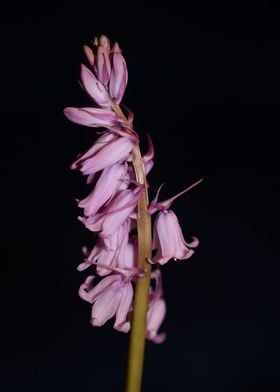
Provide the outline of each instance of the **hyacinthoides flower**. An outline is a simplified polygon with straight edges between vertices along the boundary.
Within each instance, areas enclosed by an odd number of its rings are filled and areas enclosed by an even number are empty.
[[[96,275],[89,275],[79,289],[79,296],[92,305],[91,322],[92,326],[103,326],[109,319],[115,318],[113,327],[117,330],[126,333],[130,331],[130,339],[126,386],[126,392],[140,392],[141,386],[145,342],[146,338],[156,343],[165,341],[165,334],[159,331],[166,313],[166,306],[163,295],[161,271],[157,266],[163,265],[172,259],[186,260],[192,255],[199,242],[194,236],[189,243],[185,241],[178,219],[170,208],[175,199],[198,184],[201,180],[171,198],[161,202],[158,201],[159,191],[153,201],[149,204],[147,176],[153,166],[154,150],[151,138],[148,134],[148,151],[142,156],[139,145],[139,138],[133,127],[133,113],[121,103],[126,87],[128,78],[127,67],[119,45],[115,43],[112,47],[108,38],[103,35],[99,38],[94,38],[91,46],[84,45],[86,64],[81,64],[80,83],[94,105],[82,108],[67,107],[64,111],[65,116],[72,122],[89,127],[103,129],[102,133],[89,150],[76,158],[71,167],[86,176],[90,192],[84,199],[78,201],[78,206],[83,209],[83,215],[78,218],[97,238],[93,249],[83,248],[84,260],[78,267],[79,271],[95,268]],[[152,238],[152,216],[155,212],[153,234]]]

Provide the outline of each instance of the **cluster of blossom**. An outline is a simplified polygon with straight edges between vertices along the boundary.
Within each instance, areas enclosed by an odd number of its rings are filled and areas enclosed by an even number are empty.
[[[139,142],[138,136],[133,129],[133,114],[127,109],[127,119],[114,109],[121,101],[127,85],[127,69],[125,60],[117,43],[111,47],[108,37],[102,36],[93,40],[92,47],[83,46],[88,65],[81,65],[80,81],[83,88],[94,103],[96,107],[77,108],[69,107],[64,110],[65,116],[73,122],[90,127],[100,127],[105,129],[93,146],[73,163],[71,168],[78,170],[87,177],[87,182],[92,189],[91,193],[84,199],[78,202],[78,207],[83,208],[84,216],[79,218],[86,228],[98,235],[95,245],[91,251],[84,249],[85,260],[77,267],[80,272],[93,265],[99,278],[97,284],[94,275],[88,276],[78,291],[81,298],[92,304],[91,324],[99,327],[115,316],[114,328],[125,333],[130,330],[130,321],[133,303],[133,282],[145,272],[137,267],[137,235],[135,235],[137,224],[137,205],[142,193],[146,191],[144,185],[137,182],[132,162],[134,148]],[[193,250],[199,243],[195,237],[190,244],[185,241],[176,215],[169,209],[175,198],[187,191],[187,189],[172,198],[158,203],[158,193],[147,209],[150,214],[158,212],[154,222],[153,237],[153,256],[148,260],[153,264],[164,264],[171,259],[187,259],[193,254]],[[166,306],[163,297],[160,269],[154,269],[151,276],[155,284],[150,288],[147,321],[146,337],[158,344],[164,340],[166,334],[158,332],[166,312]],[[152,142],[149,137],[149,149],[142,159],[147,175],[153,166],[154,151]]]

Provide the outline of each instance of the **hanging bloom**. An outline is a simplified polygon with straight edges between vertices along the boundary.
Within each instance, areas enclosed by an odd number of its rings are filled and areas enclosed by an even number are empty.
[[[187,243],[184,239],[181,228],[179,224],[178,220],[174,212],[170,210],[164,210],[159,213],[155,220],[154,224],[154,228],[153,249],[157,249],[156,255],[149,260],[153,263],[158,263],[162,265],[164,264],[172,258],[181,260],[189,258],[194,252],[191,248],[197,247],[199,242],[197,238],[193,237],[193,241],[191,243]]]
[[[131,306],[133,295],[133,290],[131,281],[118,274],[114,274],[103,278],[95,287],[93,284],[94,276],[89,276],[81,286],[79,290],[79,294],[81,298],[90,303],[93,304],[91,318],[91,324],[94,326],[102,326],[110,319],[115,316],[114,328],[119,331],[124,332],[128,332],[130,328],[130,322],[127,320],[129,311],[131,310]]]
[[[93,147],[82,156],[77,159],[72,165],[71,168],[80,170],[84,175],[90,175],[95,173],[101,170],[118,162],[124,162],[128,157],[132,150],[134,146],[133,142],[130,138],[124,137],[120,137],[114,134],[106,133],[93,145]],[[100,140],[102,137],[102,141]]]
[[[119,263],[118,260],[127,260],[126,255],[123,255],[127,246],[129,239],[129,233],[131,226],[130,219],[127,219],[118,229],[115,233],[110,236],[105,238],[99,237],[97,242],[95,246],[91,252],[87,256],[86,260],[78,266],[78,270],[81,271],[89,267],[94,264],[96,264],[96,270],[97,274],[101,276],[108,275],[112,271],[105,266],[126,268],[130,267],[136,267],[136,263],[131,262],[129,266],[124,263]]]
[[[79,108],[69,107],[64,109],[64,115],[71,121],[75,123],[90,127],[98,127],[111,128],[118,123],[118,119],[115,113],[110,110],[97,108],[90,108],[92,107]]]
[[[112,53],[111,57],[112,61],[112,70],[110,78],[109,87],[109,92],[111,97],[119,104],[124,94],[128,79],[127,68],[125,60],[121,53],[118,43],[115,43],[112,49]]]
[[[103,84],[99,81],[89,68],[87,68],[83,63],[81,66],[80,74],[81,82],[82,86],[88,94],[91,99],[99,106],[102,108],[110,108],[111,106],[111,100],[109,95],[106,89]]]
[[[146,338],[153,341],[155,343],[159,344],[163,342],[166,337],[165,333],[158,334],[158,331],[163,321],[166,314],[166,306],[165,301],[162,297],[163,294],[162,289],[162,284],[161,273],[159,269],[152,271],[151,278],[155,280],[156,284],[155,289],[150,291],[149,305],[148,310],[147,317],[147,321]]]
[[[119,188],[126,174],[127,170],[127,164],[117,163],[104,169],[101,174],[97,181],[93,190],[85,199],[81,200],[78,204],[79,207],[84,208],[84,212],[85,216],[91,216],[95,214],[104,204],[114,196],[116,192]]]
[[[79,220],[82,221],[89,230],[96,232],[102,237],[106,237],[110,236],[116,232],[117,230],[133,212],[139,200],[144,189],[143,185],[137,185],[133,190],[129,189],[120,191],[102,211],[98,211],[94,216],[84,217],[80,217]]]
[[[197,247],[200,241],[194,236],[192,242],[188,243],[184,240],[183,234],[177,218],[174,212],[169,209],[174,200],[194,187],[199,184],[202,180],[200,180],[171,198],[161,202],[157,201],[161,186],[159,189],[154,200],[150,203],[149,210],[151,214],[156,211],[160,211],[155,220],[153,234],[153,249],[157,250],[155,255],[149,261],[153,263],[158,263],[162,265],[169,261],[172,258],[181,260],[190,258],[194,252],[191,248]]]
[[[108,38],[103,35],[102,35],[99,40],[99,44],[97,48],[96,63],[96,72],[98,80],[104,85],[106,86],[108,83],[110,78],[111,72],[111,65],[109,57],[110,55],[110,43],[108,39]]]

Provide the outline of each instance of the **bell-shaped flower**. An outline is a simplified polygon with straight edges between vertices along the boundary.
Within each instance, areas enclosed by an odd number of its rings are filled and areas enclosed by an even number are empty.
[[[160,270],[154,270],[151,275],[151,279],[155,279],[155,290],[150,289],[149,303],[147,317],[146,338],[153,341],[155,343],[159,344],[163,342],[166,337],[166,333],[157,333],[163,321],[166,314],[166,305],[165,301],[162,297],[163,294],[162,289],[162,283],[161,274]]]
[[[109,237],[105,238],[99,237],[95,246],[91,252],[87,256],[86,260],[78,266],[78,270],[81,271],[89,267],[94,264],[96,265],[96,270],[97,274],[101,276],[108,275],[112,271],[106,266],[115,267],[128,268],[136,266],[135,264],[121,264],[117,262],[119,258],[123,259],[122,255],[127,246],[129,239],[129,232],[131,227],[130,220],[131,219],[127,219],[118,229],[114,234]]]
[[[117,124],[118,120],[116,114],[112,111],[107,109],[93,108],[90,107],[80,108],[69,107],[64,109],[64,115],[71,121],[75,123],[90,127],[99,127],[110,128]]]
[[[144,189],[145,188],[141,185],[135,187],[133,190],[129,189],[121,191],[101,210],[103,211],[98,211],[94,216],[84,217],[80,217],[79,220],[83,222],[88,229],[95,232],[99,232],[98,234],[102,237],[107,237],[113,235],[118,229],[126,220],[133,212],[139,200]]]
[[[80,73],[81,84],[84,89],[92,99],[97,105],[103,108],[110,108],[111,106],[111,99],[105,87],[97,78],[92,71],[83,64],[81,64],[81,68]]]
[[[128,320],[128,314],[131,309],[133,294],[133,290],[131,280],[125,278],[119,274],[114,274],[103,278],[95,287],[93,284],[94,276],[89,276],[81,286],[79,290],[79,294],[81,298],[90,303],[93,304],[91,316],[91,324],[94,326],[102,326],[110,319],[115,316],[114,328],[119,331],[124,332],[128,332],[130,328],[130,323]]]
[[[174,200],[200,183],[203,180],[201,179],[184,190],[171,198],[161,202],[158,202],[158,197],[161,187],[159,189],[154,200],[151,203],[148,210],[151,214],[156,211],[160,211],[155,220],[153,234],[153,249],[157,249],[155,255],[149,261],[153,263],[165,264],[169,260],[173,258],[181,260],[189,258],[194,252],[191,248],[198,247],[199,241],[197,238],[193,237],[192,242],[188,243],[184,240],[183,234],[177,218],[174,212],[169,209]]]
[[[125,60],[121,53],[118,43],[115,43],[112,49],[111,59],[112,65],[112,69],[110,77],[109,86],[109,93],[112,98],[118,103],[120,103],[125,91],[127,83],[128,77],[127,68]]]
[[[79,207],[84,208],[84,215],[87,216],[94,215],[108,200],[112,198],[120,186],[126,174],[127,170],[127,164],[115,163],[102,171],[100,176],[97,181],[93,190],[85,199],[81,200],[78,204]]]
[[[114,134],[106,133],[100,138],[96,142],[85,154],[81,156],[72,164],[71,168],[80,170],[83,174],[87,175],[91,175],[101,170],[118,162],[123,162],[127,159],[133,148],[135,144],[131,139],[123,136],[120,137]]]
[[[158,263],[162,265],[164,264],[172,258],[181,260],[189,258],[194,252],[191,248],[197,247],[199,242],[197,238],[193,237],[193,241],[191,243],[187,243],[184,239],[181,228],[179,224],[178,220],[174,212],[170,210],[164,210],[160,211],[155,220],[154,224],[153,245],[153,249],[157,250],[154,256],[149,260],[153,263]]]
[[[132,269],[137,267],[138,253],[138,245],[137,236],[133,236],[129,239],[130,240],[125,242],[121,248],[117,258],[117,264],[116,262],[117,267],[125,269]]]

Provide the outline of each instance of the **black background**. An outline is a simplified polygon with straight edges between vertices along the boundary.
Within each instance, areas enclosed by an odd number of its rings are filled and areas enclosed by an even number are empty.
[[[79,212],[74,199],[87,194],[82,175],[70,171],[69,166],[77,154],[90,146],[96,136],[95,130],[71,124],[63,117],[62,111],[65,106],[81,106],[89,104],[77,83],[82,45],[95,35],[105,34],[121,45],[128,64],[129,82],[124,101],[135,112],[135,126],[144,141],[144,132],[150,132],[156,148],[155,166],[150,176],[151,196],[163,181],[162,197],[169,197],[203,176],[204,183],[175,202],[173,209],[178,215],[186,237],[197,235],[201,241],[200,247],[189,262],[170,262],[164,269],[164,284],[168,313],[163,328],[169,336],[162,346],[147,344],[143,390],[200,392],[279,391],[279,262],[278,249],[279,195],[278,154],[280,66],[279,55],[280,40],[279,9],[268,2],[256,3],[252,7],[197,4],[196,8],[173,2],[167,5],[93,3],[87,4],[82,2],[51,5],[12,5],[1,14],[1,178],[2,214],[1,310],[2,364],[1,391],[8,391],[102,391],[122,391],[128,340],[126,335],[115,332],[110,323],[102,328],[92,328],[89,323],[90,307],[77,297],[77,289],[88,273],[78,273],[75,268],[81,261],[81,246],[91,243],[92,237],[76,219]]]

